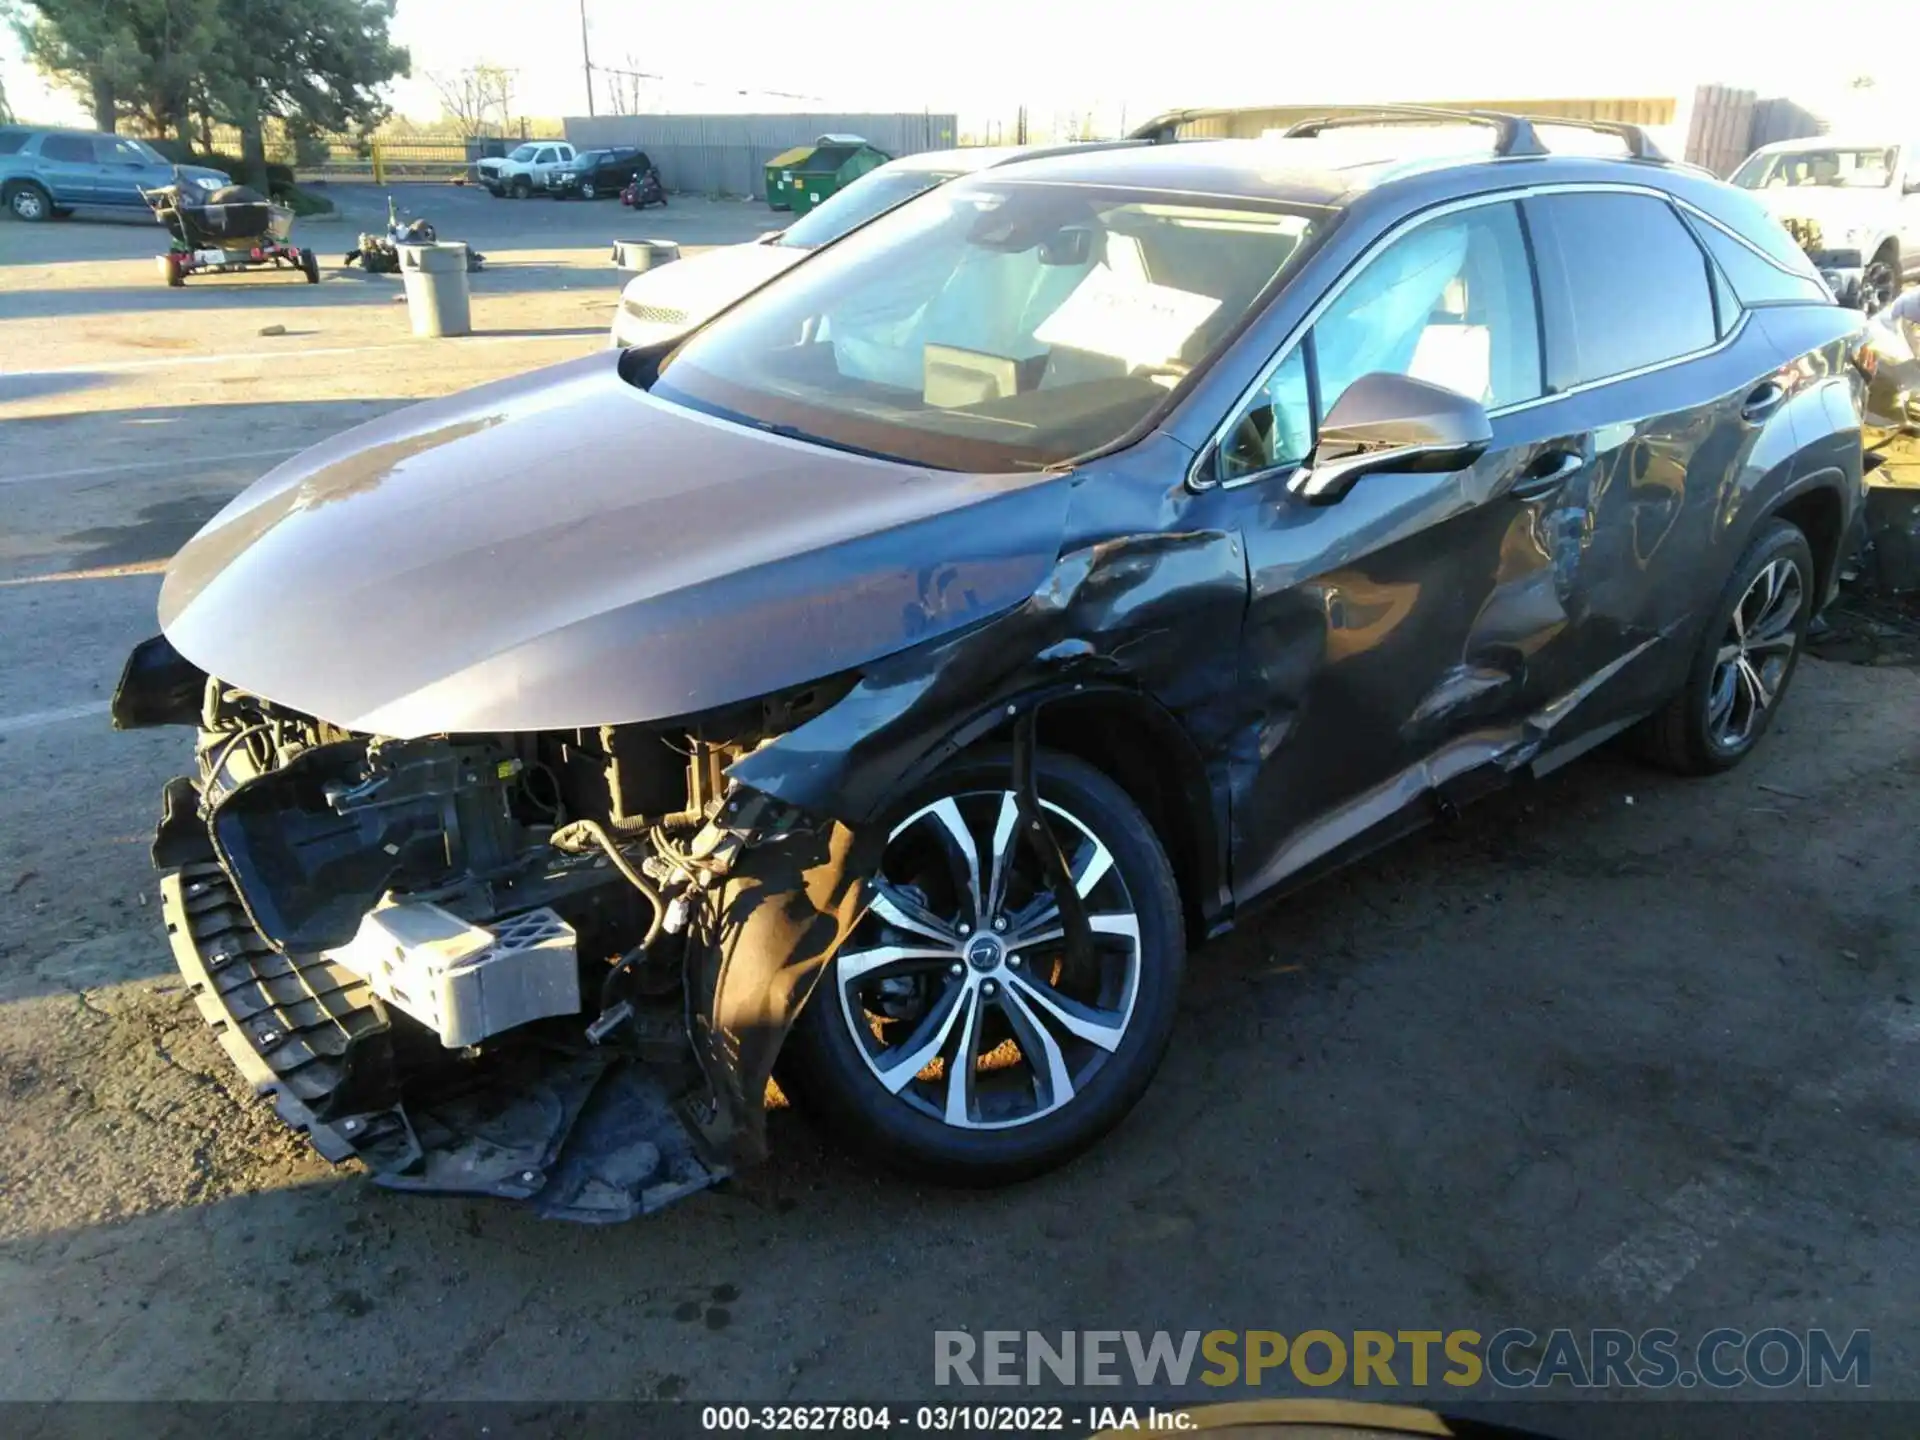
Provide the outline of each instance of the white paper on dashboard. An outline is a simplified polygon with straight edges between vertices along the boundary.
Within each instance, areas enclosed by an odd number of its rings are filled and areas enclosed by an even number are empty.
[[[1220,305],[1219,299],[1138,279],[1123,278],[1103,264],[1095,267],[1048,319],[1035,329],[1033,337],[1043,343],[1120,359],[1133,367],[1163,364],[1178,356],[1183,346]]]

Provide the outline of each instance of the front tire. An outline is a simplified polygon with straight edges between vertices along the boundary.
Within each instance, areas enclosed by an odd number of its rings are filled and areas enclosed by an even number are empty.
[[[1640,726],[1636,738],[1643,753],[1657,764],[1683,775],[1705,775],[1728,771],[1749,755],[1773,720],[1793,676],[1816,601],[1812,552],[1804,534],[1789,522],[1776,518],[1764,522],[1729,578],[1703,637],[1683,690]]]
[[[1901,289],[1900,260],[1897,253],[1889,249],[1884,249],[1875,255],[1863,272],[1859,297],[1859,308],[1866,316],[1871,316],[1898,298]]]
[[[47,192],[34,182],[24,182],[11,189],[6,196],[7,208],[14,218],[29,223],[38,223],[51,218],[53,211],[51,199]]]
[[[525,200],[531,196],[531,184],[529,179],[523,175],[512,179],[509,188],[509,192],[512,198],[518,200]]]
[[[894,1168],[956,1185],[994,1185],[1026,1178],[1064,1163],[1117,1125],[1144,1093],[1169,1043],[1186,952],[1182,911],[1170,863],[1141,811],[1115,782],[1082,760],[1042,751],[1034,764],[1039,793],[1086,904],[1094,941],[1088,974],[1067,974],[1055,907],[1032,845],[1022,841],[1006,751],[967,756],[942,769],[891,813],[871,907],[820,981],[793,1032],[782,1069],[797,1098],[839,1134]]]

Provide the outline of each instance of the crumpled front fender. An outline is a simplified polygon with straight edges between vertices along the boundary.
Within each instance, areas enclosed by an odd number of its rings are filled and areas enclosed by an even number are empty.
[[[1025,605],[992,621],[867,667],[861,679],[838,703],[735,763],[727,773],[740,787],[705,836],[707,845],[732,845],[735,856],[709,911],[688,971],[696,1049],[716,1094],[709,1138],[744,1163],[765,1154],[763,1094],[781,1045],[820,977],[865,910],[865,879],[879,863],[880,820],[890,804],[948,758],[1034,708],[1113,691],[1161,726],[1164,770],[1190,768],[1216,851],[1200,883],[1220,895],[1218,849],[1228,831],[1229,758],[1208,769],[1200,755],[1231,756],[1233,736],[1251,734],[1237,682],[1240,630],[1247,594],[1243,549],[1237,534],[1208,531],[1138,536],[1097,543],[1067,554]]]

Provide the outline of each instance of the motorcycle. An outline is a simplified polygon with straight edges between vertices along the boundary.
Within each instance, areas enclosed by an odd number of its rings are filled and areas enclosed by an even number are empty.
[[[620,200],[623,205],[638,209],[654,204],[666,206],[668,202],[667,195],[657,169],[650,168],[635,175],[632,182],[620,193]]]

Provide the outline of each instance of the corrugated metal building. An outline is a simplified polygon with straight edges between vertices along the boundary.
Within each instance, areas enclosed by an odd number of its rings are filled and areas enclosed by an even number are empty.
[[[566,138],[579,148],[631,144],[643,149],[660,169],[669,191],[748,196],[762,194],[764,165],[777,154],[828,133],[859,135],[892,157],[954,147],[958,121],[953,114],[901,113],[830,114],[797,113],[572,117],[565,119]]]

